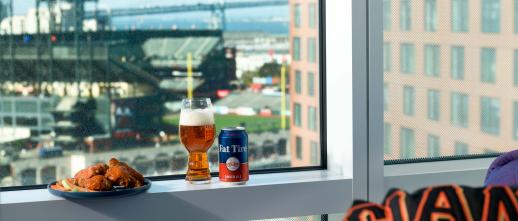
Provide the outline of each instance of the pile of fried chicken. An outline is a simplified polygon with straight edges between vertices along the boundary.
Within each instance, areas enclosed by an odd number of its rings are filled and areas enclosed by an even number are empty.
[[[113,158],[109,160],[108,164],[100,163],[81,170],[75,174],[74,178],[70,178],[64,179],[51,186],[52,189],[63,191],[90,192],[99,191],[106,191],[113,190],[114,185],[121,188],[134,188],[144,185],[144,177],[134,169],[129,166],[125,163]]]

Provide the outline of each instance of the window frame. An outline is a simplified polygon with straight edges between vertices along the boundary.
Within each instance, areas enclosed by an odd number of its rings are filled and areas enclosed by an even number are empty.
[[[271,174],[295,172],[299,172],[321,170],[328,170],[328,152],[326,138],[327,140],[327,118],[326,83],[327,85],[326,76],[326,22],[326,7],[325,0],[317,0],[316,5],[317,18],[316,23],[318,30],[318,39],[315,39],[315,54],[316,58],[315,62],[318,62],[318,74],[319,80],[317,84],[318,88],[314,91],[319,94],[312,95],[319,98],[316,114],[319,121],[316,124],[317,131],[320,131],[319,137],[320,141],[320,164],[312,166],[298,166],[286,168],[276,168],[268,169],[250,170],[250,175],[271,173]],[[31,190],[38,189],[43,189],[47,188],[47,184],[38,184],[36,185],[14,186],[4,187],[0,187],[0,192],[11,191]],[[145,177],[153,181],[159,181],[180,180],[185,179],[186,174],[176,174],[174,175],[151,176]],[[299,60],[293,60],[296,61],[303,61],[301,54],[302,38],[293,36],[293,38],[299,38]],[[301,104],[301,128],[302,126],[303,118],[302,113],[304,109]],[[212,177],[218,177],[218,172],[211,172]],[[301,26],[303,23],[301,20]],[[289,16],[291,17],[291,12]]]

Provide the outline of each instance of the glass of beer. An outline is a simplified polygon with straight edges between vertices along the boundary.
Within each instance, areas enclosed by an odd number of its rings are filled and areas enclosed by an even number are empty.
[[[211,178],[208,159],[207,152],[213,143],[215,138],[215,127],[214,118],[211,101],[209,98],[192,98],[182,100],[182,107],[180,115],[179,126],[180,141],[185,146],[189,153],[188,166],[188,170],[186,176],[186,181],[196,184],[210,183]]]

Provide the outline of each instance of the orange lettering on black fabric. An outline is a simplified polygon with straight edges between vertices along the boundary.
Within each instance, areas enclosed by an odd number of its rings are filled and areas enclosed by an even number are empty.
[[[348,213],[347,214],[344,219],[344,221],[391,221],[391,219],[387,219],[387,218],[384,207],[378,204],[372,203],[360,203],[356,202],[357,205],[354,206],[350,208]]]
[[[470,209],[465,197],[462,189],[455,185],[450,186],[442,186],[426,189],[420,202],[416,212],[415,221],[433,220],[438,217],[440,218],[445,217],[445,220],[460,221],[473,221],[473,217]],[[443,216],[448,215],[450,216]]]
[[[391,193],[389,193],[389,195],[386,199],[385,203],[384,204],[386,208],[386,209],[391,213],[386,215],[389,216],[394,220],[403,221],[410,221],[408,212],[406,199],[407,195],[404,191],[400,190],[396,190]]]
[[[493,220],[504,221],[518,220],[518,204],[515,196],[512,191],[509,187],[497,186],[490,186],[483,190],[484,198],[483,210],[482,215],[482,221],[489,221]]]

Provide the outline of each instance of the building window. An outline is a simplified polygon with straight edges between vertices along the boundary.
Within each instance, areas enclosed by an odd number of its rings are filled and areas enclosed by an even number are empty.
[[[300,61],[301,56],[300,53],[300,38],[298,37],[294,37],[293,40],[293,60],[298,61]]]
[[[514,124],[513,129],[513,138],[516,140],[518,140],[518,102],[515,101],[513,104],[514,108],[514,121],[513,126]]]
[[[404,128],[401,128],[400,141],[400,155],[401,159],[405,159],[412,158],[415,156],[415,137],[414,130],[412,129],[406,128],[402,127]]]
[[[468,95],[466,94],[458,93],[456,92],[452,92],[451,97],[451,125],[467,128],[468,126]]]
[[[297,94],[301,94],[302,88],[301,89],[302,85],[301,72],[298,70],[296,70],[295,73],[295,91]]]
[[[438,136],[429,134],[427,138],[428,148],[428,157],[439,157],[440,155],[440,141]]]
[[[514,0],[514,32],[517,33],[518,33],[518,0]]]
[[[400,29],[403,31],[409,31],[411,28],[411,9],[410,0],[401,0],[400,3]]]
[[[481,100],[481,117],[480,115],[481,123],[481,128],[482,132],[489,133],[487,134],[499,135],[500,131],[500,102],[498,99],[494,98],[486,97],[482,97]]]
[[[450,66],[451,75],[452,79],[458,80],[462,80],[464,79],[465,65],[465,54],[464,47],[462,46],[452,46],[451,49],[451,68]]]
[[[389,72],[391,69],[391,44],[388,42],[384,42],[383,47],[383,66],[384,72]]]
[[[467,32],[468,30],[469,18],[469,8],[468,4],[469,0],[452,0],[451,13],[452,13],[451,20],[451,26],[452,32]]]
[[[315,74],[312,72],[308,72],[308,95],[313,97],[315,94]]]
[[[389,31],[390,30],[392,25],[392,21],[391,2],[393,0],[383,0],[383,28],[385,31]]]
[[[428,119],[436,121],[439,121],[440,115],[440,93],[438,90],[434,90],[430,89],[427,94],[428,102],[428,112],[427,110]]]
[[[439,46],[437,45],[425,45],[425,75],[430,76],[439,76],[440,55]]]
[[[415,69],[415,60],[414,45],[409,43],[405,43],[401,44],[400,60],[401,72],[407,74],[414,73]]]
[[[298,127],[301,127],[301,105],[297,103],[294,103],[294,116],[293,114],[294,120],[294,125]]]
[[[514,86],[518,87],[518,50],[514,50],[514,71],[513,69],[514,75],[513,79],[514,83]]]
[[[383,98],[384,104],[383,102],[384,106],[384,111],[388,111],[389,107],[388,108],[390,100],[389,89],[388,85],[385,82],[384,84],[384,94]]]
[[[425,0],[425,31],[431,32],[435,32],[437,29],[437,7],[436,0]]]
[[[482,32],[489,33],[496,33],[500,32],[500,13],[501,9],[500,0],[482,0]]]
[[[308,26],[311,28],[315,28],[316,26],[316,15],[317,17],[316,8],[316,4],[314,3],[309,3],[308,8],[308,17],[309,15],[308,22]]]
[[[455,155],[468,155],[469,153],[469,148],[468,144],[461,142],[457,142],[459,141],[455,142]]]
[[[308,129],[312,131],[317,131],[317,112],[315,107],[308,106],[308,112],[307,116],[308,118]]]
[[[295,27],[300,27],[301,21],[301,6],[300,4],[296,4],[292,7],[294,7],[294,18],[293,22]]]
[[[404,86],[403,95],[404,102],[403,105],[403,111],[406,116],[413,116],[414,114],[414,109],[415,93],[415,89],[411,86]]]
[[[482,48],[481,51],[481,81],[485,83],[495,83],[496,79],[496,49],[494,48]]]
[[[313,38],[308,38],[308,61],[313,63],[316,62],[316,40]]]
[[[295,143],[296,149],[296,155],[297,159],[301,160],[302,158],[302,138],[298,136],[296,136],[296,145]]]
[[[311,164],[313,165],[317,165],[319,162],[320,150],[319,152],[318,143],[316,142],[312,141],[310,142],[311,154]]]
[[[384,154],[390,154],[392,150],[392,143],[391,124],[385,122],[384,125]]]

